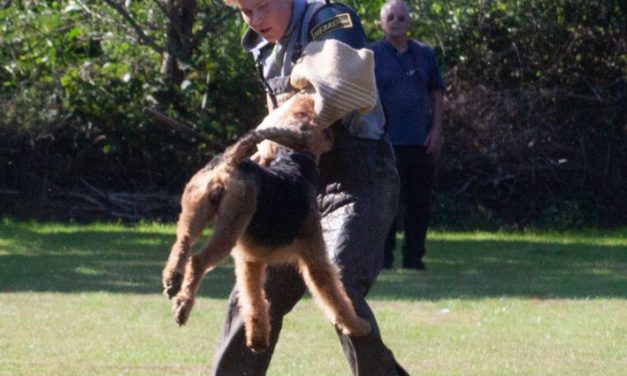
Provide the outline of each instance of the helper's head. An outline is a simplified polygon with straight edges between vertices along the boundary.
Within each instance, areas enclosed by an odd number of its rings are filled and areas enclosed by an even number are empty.
[[[391,37],[402,37],[406,36],[409,30],[410,26],[409,8],[405,2],[401,0],[388,0],[382,7],[380,13],[380,20],[382,28],[386,36]]]
[[[286,31],[291,19],[292,7],[293,0],[224,0],[226,4],[233,5],[238,7],[246,24],[265,39],[272,43],[276,42],[282,38]]]

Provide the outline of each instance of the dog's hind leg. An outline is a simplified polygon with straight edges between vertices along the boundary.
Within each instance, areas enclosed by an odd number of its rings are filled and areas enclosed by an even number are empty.
[[[234,182],[225,193],[215,218],[213,226],[213,233],[206,245],[199,253],[191,257],[186,266],[182,287],[173,300],[173,311],[176,322],[180,325],[185,325],[194,303],[194,299],[203,276],[208,270],[212,269],[227,256],[235,245],[238,238],[242,236],[251,219],[254,212],[257,194],[256,190],[243,184],[237,188],[238,183]]]
[[[177,239],[173,246],[165,268],[162,273],[162,281],[164,289],[164,294],[171,298],[177,294],[180,290],[185,270],[185,266],[188,262],[191,254],[191,247],[200,237],[205,226],[191,226],[187,223],[182,223],[181,219],[177,224]],[[185,215],[182,212],[181,216]]]
[[[339,270],[327,257],[324,243],[321,234],[316,239],[300,245],[304,248],[298,263],[300,271],[308,288],[319,305],[325,312],[330,319],[344,334],[356,336],[364,336],[370,332],[370,324],[356,314],[354,308],[341,283]]]
[[[238,298],[238,303],[241,310],[244,321],[246,336],[246,345],[255,353],[259,353],[264,351],[270,346],[270,332],[269,305],[265,296],[264,289],[266,270],[266,264],[258,262],[253,262],[247,261],[239,257],[235,257],[235,263],[236,281],[239,293]],[[234,257],[239,253],[235,252]]]
[[[171,249],[167,263],[162,272],[162,282],[165,294],[171,299],[180,290],[186,265],[191,254],[191,247],[200,237],[215,213],[218,204],[211,198],[222,193],[222,186],[208,187],[205,181],[208,177],[207,172],[200,172],[192,178],[185,188],[181,201],[182,210],[176,225],[176,240]]]

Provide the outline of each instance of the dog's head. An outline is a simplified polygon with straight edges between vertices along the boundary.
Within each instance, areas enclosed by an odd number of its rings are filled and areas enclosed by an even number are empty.
[[[259,131],[269,128],[277,128],[293,130],[300,132],[306,137],[305,146],[295,143],[288,138],[280,139],[275,139],[269,138],[258,145],[258,151],[253,158],[257,162],[263,165],[268,165],[270,161],[274,159],[279,146],[277,144],[283,145],[296,151],[311,153],[317,157],[331,149],[333,142],[332,133],[316,123],[314,95],[305,91],[301,91],[285,102],[279,107],[271,112],[256,129]]]
[[[312,128],[315,126],[314,121],[314,99],[312,95],[306,94],[298,94],[294,96],[292,101],[286,109],[287,110],[286,114],[287,122],[291,122],[293,126],[299,126],[304,129],[308,128]]]
[[[303,132],[308,132],[307,152],[314,154],[317,157],[331,149],[333,142],[333,135],[330,129],[322,127],[316,123],[314,108],[315,103],[313,94],[298,93],[290,101],[286,102],[286,111],[285,115],[286,119],[286,127],[294,127]]]

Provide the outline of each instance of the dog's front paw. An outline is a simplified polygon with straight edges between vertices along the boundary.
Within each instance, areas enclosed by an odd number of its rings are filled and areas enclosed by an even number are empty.
[[[194,304],[194,299],[184,296],[177,296],[173,299],[173,315],[176,323],[180,326],[185,325],[189,317]]]
[[[165,295],[170,299],[171,299],[180,291],[183,279],[183,274],[174,270],[164,270],[163,274],[162,283],[164,288],[163,293]]]
[[[366,320],[360,317],[357,317],[351,325],[338,325],[339,329],[341,330],[343,334],[349,335],[355,337],[359,337],[364,336],[370,333],[371,329],[370,323]]]
[[[265,352],[270,347],[270,330],[269,317],[263,314],[256,317],[245,317],[246,346],[254,353],[257,354]]]
[[[247,346],[253,353],[258,354],[265,352],[268,348],[270,344],[269,343],[269,337],[262,335],[254,335],[250,338],[247,338]]]

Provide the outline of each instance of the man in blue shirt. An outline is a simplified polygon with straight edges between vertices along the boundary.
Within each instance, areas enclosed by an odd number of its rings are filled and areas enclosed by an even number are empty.
[[[408,6],[402,0],[389,0],[381,8],[381,25],[386,37],[369,45],[375,54],[375,70],[377,85],[386,116],[386,128],[389,139],[394,147],[397,160],[397,166],[401,181],[401,200],[404,208],[403,215],[404,234],[403,253],[403,268],[424,270],[425,266],[422,259],[425,254],[425,242],[430,213],[434,175],[434,159],[439,155],[442,139],[443,92],[444,87],[433,50],[427,45],[409,38],[410,19]],[[393,225],[388,235],[385,247],[384,268],[392,268],[397,227]]]

